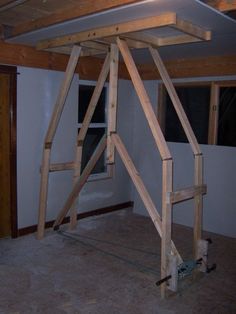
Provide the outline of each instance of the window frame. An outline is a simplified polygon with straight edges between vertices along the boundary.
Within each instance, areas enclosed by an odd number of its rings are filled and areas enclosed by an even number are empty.
[[[101,180],[108,179],[112,178],[113,174],[113,165],[109,164],[106,163],[106,151],[105,149],[104,158],[104,163],[106,170],[105,172],[90,174],[87,181],[96,181]],[[101,123],[90,123],[88,129],[93,128],[105,128],[105,132],[107,132],[108,124],[108,120],[107,122],[108,114],[109,88],[109,84],[107,81],[104,85],[105,89],[106,87],[105,107],[105,122]],[[95,88],[96,84],[96,81],[85,80],[81,80],[79,81],[78,92],[78,100],[79,98],[79,89],[80,85],[94,86]],[[81,128],[83,123],[79,123],[77,118],[77,130]],[[78,112],[77,117],[79,116],[79,100],[78,103]]]
[[[219,111],[219,107],[220,87],[236,87],[236,80],[226,80],[224,81],[198,81],[188,82],[174,83],[174,87],[182,87],[197,86],[195,87],[204,86],[210,86],[210,98],[209,111],[208,132],[208,141],[206,145],[218,145],[218,129]],[[166,112],[165,99],[167,92],[163,83],[159,82],[158,85],[158,95],[157,114],[157,118],[164,136],[165,134],[165,122]],[[178,142],[181,143],[183,142]]]

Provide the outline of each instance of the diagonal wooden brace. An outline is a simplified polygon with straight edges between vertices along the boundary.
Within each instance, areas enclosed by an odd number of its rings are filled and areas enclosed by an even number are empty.
[[[110,65],[110,53],[108,53],[105,59],[103,66],[99,75],[97,83],[94,90],[87,109],[83,122],[77,137],[77,141],[75,161],[73,184],[75,184],[79,177],[81,173],[81,163],[83,150],[83,146],[82,145],[84,140],[92,118],[98,102],[100,96],[108,74]],[[76,227],[77,221],[77,214],[75,204],[71,210],[70,223],[70,229],[74,229]]]
[[[129,155],[127,151],[118,134],[114,133],[110,136],[124,164],[137,190],[150,216],[161,238],[163,234],[162,229],[162,224],[160,216],[142,180]],[[173,242],[174,241],[171,241],[171,245],[172,253],[177,256],[178,260],[178,263],[182,263],[182,259]]]
[[[64,206],[59,213],[53,226],[54,230],[55,229],[60,225],[62,221],[73,205],[78,195],[83,187],[96,164],[105,149],[106,145],[106,135],[104,135],[100,141],[90,160],[89,161],[78,180],[74,186]]]

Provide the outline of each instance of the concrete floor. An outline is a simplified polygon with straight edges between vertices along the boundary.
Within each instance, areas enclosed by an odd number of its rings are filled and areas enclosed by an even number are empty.
[[[38,242],[33,234],[13,240],[5,239],[0,241],[1,252],[0,261],[0,313],[28,314],[34,313],[55,314],[71,313],[122,314],[131,313],[140,314],[203,313],[231,314],[236,313],[236,240],[214,234],[207,234],[203,236],[212,238],[213,243],[210,247],[209,256],[210,261],[217,263],[217,271],[200,277],[194,282],[191,277],[180,283],[180,291],[165,300],[160,300],[160,289],[154,284],[160,277],[159,271],[160,265],[160,240],[149,218],[134,215],[129,211],[122,211],[80,221],[78,230],[69,234],[64,225],[61,229],[64,234],[48,231],[45,238]],[[192,233],[190,228],[174,225],[174,237],[177,248],[187,260],[191,255]]]

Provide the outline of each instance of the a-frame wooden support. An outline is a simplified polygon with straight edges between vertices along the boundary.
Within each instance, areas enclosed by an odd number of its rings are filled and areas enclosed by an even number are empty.
[[[52,143],[56,132],[57,128],[64,106],[67,95],[73,78],[74,73],[78,60],[81,49],[79,46],[74,46],[72,50],[71,54],[65,73],[64,79],[62,82],[58,96],[56,102],[49,126],[45,137],[43,154],[41,172],[40,198],[39,211],[38,225],[37,234],[38,239],[42,238],[44,234],[45,223],[47,202],[48,186],[48,179],[50,167],[50,160]]]
[[[50,165],[50,156],[52,143],[73,75],[80,51],[79,47],[75,46],[72,51],[65,78],[60,91],[45,140],[42,168],[40,198],[38,233],[38,238],[43,238],[47,198],[48,176],[50,169],[56,170],[64,166],[64,169],[74,169],[73,188],[57,217],[54,224],[54,230],[59,227],[67,213],[71,210],[70,228],[75,228],[77,214],[75,204],[80,192],[101,155],[106,147],[107,165],[115,164],[115,149],[117,150],[161,238],[161,277],[169,279],[163,281],[160,290],[163,298],[167,288],[173,291],[177,291],[177,283],[178,275],[177,266],[182,263],[182,259],[171,238],[172,220],[172,207],[175,202],[193,198],[195,202],[194,243],[194,255],[196,259],[201,258],[206,262],[205,258],[207,247],[201,238],[202,222],[202,196],[206,191],[206,187],[203,183],[203,160],[201,151],[174,87],[157,50],[149,46],[150,52],[173,103],[175,109],[192,148],[195,160],[195,179],[194,186],[178,191],[173,191],[173,160],[150,101],[125,39],[116,38],[116,43],[112,43],[106,57],[93,94],[91,99],[81,128],[77,138],[77,149],[74,163],[55,165]],[[118,73],[118,64],[119,50],[122,56],[132,81],[162,160],[162,215],[160,216],[140,176],[119,136],[116,131]],[[108,123],[107,133],[102,139],[87,165],[81,174],[81,163],[83,143],[100,95],[109,71],[110,71],[109,86]]]

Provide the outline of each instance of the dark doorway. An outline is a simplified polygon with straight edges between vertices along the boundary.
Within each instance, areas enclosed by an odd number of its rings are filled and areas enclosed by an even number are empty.
[[[7,237],[17,237],[17,205],[16,172],[16,81],[17,71],[16,67],[6,66],[0,65],[0,238]]]

